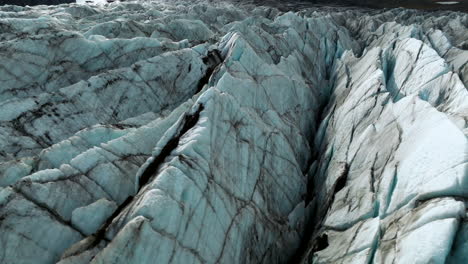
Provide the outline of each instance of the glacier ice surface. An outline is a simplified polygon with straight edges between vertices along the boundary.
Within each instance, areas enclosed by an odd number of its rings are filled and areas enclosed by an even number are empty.
[[[468,77],[467,14],[447,11],[430,13],[403,9],[376,10],[308,7],[292,13],[261,5],[179,0],[173,1],[116,2],[104,5],[70,4],[32,7],[0,6],[0,217],[0,263],[284,263],[464,263],[468,260],[467,192]]]

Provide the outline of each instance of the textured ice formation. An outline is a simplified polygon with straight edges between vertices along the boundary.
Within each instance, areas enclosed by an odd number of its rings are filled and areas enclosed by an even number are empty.
[[[0,6],[0,263],[360,263],[463,263],[467,261],[468,232],[466,205],[468,195],[467,150],[468,88],[467,14],[451,12],[428,13],[402,9],[381,11],[309,8],[296,12],[282,12],[273,7],[217,2],[154,1],[113,3],[105,5],[71,5],[28,7]]]

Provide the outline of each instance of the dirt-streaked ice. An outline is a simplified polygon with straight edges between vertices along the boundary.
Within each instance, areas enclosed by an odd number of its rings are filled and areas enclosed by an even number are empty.
[[[467,260],[468,234],[466,204],[468,195],[467,152],[468,88],[467,14],[449,12],[427,13],[401,9],[384,11],[307,8],[295,13],[249,4],[190,2],[183,1],[123,2],[100,5],[70,5],[29,7],[0,6],[0,217],[0,263],[288,263],[461,263]]]

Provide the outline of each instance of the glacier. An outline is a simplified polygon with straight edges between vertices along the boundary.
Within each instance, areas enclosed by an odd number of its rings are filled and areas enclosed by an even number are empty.
[[[245,2],[169,1],[121,1],[102,5],[63,4],[55,6],[0,6],[0,263],[51,263],[70,264],[101,263],[468,263],[468,13],[448,11],[428,12],[401,8],[378,10],[359,8],[305,6],[288,12],[271,5]]]

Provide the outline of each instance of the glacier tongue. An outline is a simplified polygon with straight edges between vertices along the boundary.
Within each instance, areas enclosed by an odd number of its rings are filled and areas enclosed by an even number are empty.
[[[183,1],[125,2],[102,5],[70,5],[29,7],[0,6],[0,98],[0,263],[356,263],[466,263],[468,238],[467,213],[468,55],[466,38],[468,15],[454,12],[429,13],[400,9],[380,11],[309,8],[296,12],[282,12],[272,7],[226,3],[190,2]]]

